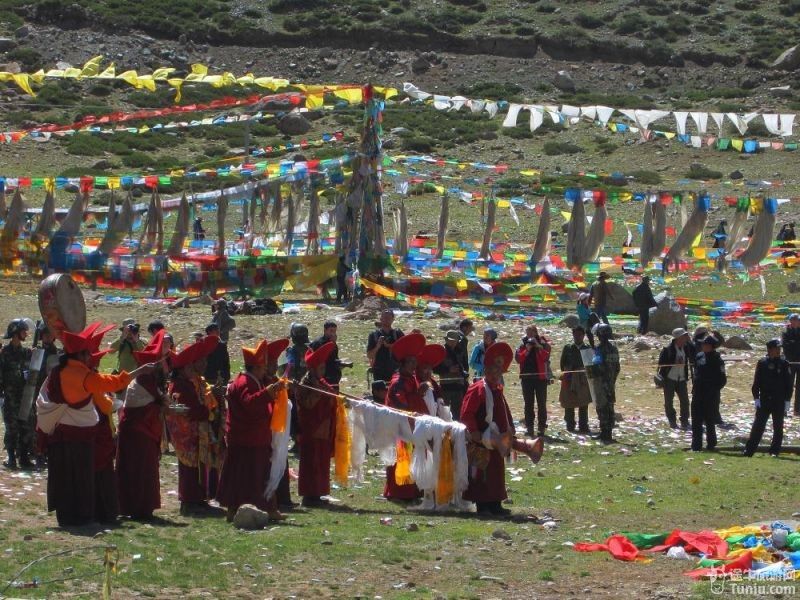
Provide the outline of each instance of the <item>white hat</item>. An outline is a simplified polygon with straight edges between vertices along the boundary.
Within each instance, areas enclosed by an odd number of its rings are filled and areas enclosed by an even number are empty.
[[[672,337],[673,339],[677,339],[686,335],[688,335],[688,332],[683,328],[675,328],[672,332]]]

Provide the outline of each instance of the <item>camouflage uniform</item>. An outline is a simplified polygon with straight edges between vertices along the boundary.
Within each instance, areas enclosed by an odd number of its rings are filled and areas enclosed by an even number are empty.
[[[26,461],[34,442],[35,412],[31,411],[28,418],[24,421],[18,420],[18,415],[31,357],[31,349],[17,345],[9,344],[0,349],[0,390],[5,398],[2,411],[5,428],[4,445],[10,456],[17,453]]]
[[[600,429],[600,439],[604,441],[611,441],[614,424],[615,390],[615,384],[620,371],[619,352],[615,345],[606,340],[601,342],[595,350],[594,364],[590,367],[593,376],[601,380],[595,388],[596,395],[595,400]]]

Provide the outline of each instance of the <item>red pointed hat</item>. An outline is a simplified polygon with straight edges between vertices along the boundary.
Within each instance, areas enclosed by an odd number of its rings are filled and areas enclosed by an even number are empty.
[[[164,338],[166,334],[166,330],[162,329],[155,334],[148,345],[141,351],[134,351],[133,354],[138,365],[142,365],[160,361],[163,357],[163,352]]]
[[[215,349],[219,342],[218,336],[209,335],[196,342],[187,346],[179,352],[173,355],[171,364],[174,369],[181,368],[205,358]]]
[[[432,367],[436,367],[443,361],[446,356],[446,350],[444,346],[440,344],[428,344],[423,349],[417,358],[418,366],[425,365]]]
[[[326,362],[328,358],[336,346],[335,342],[329,341],[315,350],[308,350],[305,355],[305,362],[309,369],[313,369]]]
[[[97,368],[99,365],[103,357],[107,354],[111,352],[111,348],[91,353],[89,363],[89,368]]]
[[[496,342],[487,349],[484,356],[484,365],[492,364],[493,363],[499,365],[502,369],[503,373],[507,371],[513,359],[513,351],[510,345],[504,342]]]
[[[287,337],[282,339],[279,339],[269,343],[267,350],[267,362],[276,362],[281,354],[286,350],[290,343],[290,341]]]
[[[115,325],[108,325],[104,327],[101,327],[99,322],[89,338],[88,349],[91,352],[95,353],[99,351],[102,340],[105,334],[109,331],[115,328]]]
[[[92,337],[101,325],[101,322],[96,322],[91,324],[79,333],[75,333],[64,330],[62,334],[62,343],[67,354],[76,354],[85,350],[91,350],[92,346]],[[97,343],[99,349],[99,340]]]
[[[245,365],[250,367],[265,364],[267,359],[268,343],[266,340],[262,340],[255,348],[242,347],[242,351]]]
[[[420,333],[411,333],[400,338],[392,344],[391,352],[395,359],[400,360],[411,357],[418,357],[425,346],[426,341],[424,335]]]

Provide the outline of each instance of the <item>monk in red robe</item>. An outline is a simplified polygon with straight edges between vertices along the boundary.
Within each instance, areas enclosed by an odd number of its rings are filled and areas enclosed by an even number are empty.
[[[335,347],[334,342],[329,342],[314,350],[306,351],[305,360],[308,371],[296,388],[295,399],[298,404],[298,416],[300,427],[298,440],[300,460],[298,489],[304,507],[317,507],[325,505],[329,502],[321,497],[330,495],[330,463],[335,449],[336,401],[336,392],[324,379],[326,360]],[[316,388],[319,392],[308,388]]]
[[[415,375],[417,360],[425,345],[424,334],[412,333],[397,340],[392,346],[391,352],[399,364],[398,372],[394,374],[388,389],[385,404],[392,408],[413,413],[428,414],[423,395],[425,388],[421,391]],[[399,439],[397,443],[398,457],[396,464],[386,467],[386,482],[383,496],[390,500],[411,501],[419,498],[423,495],[410,477],[410,459],[412,452],[412,445]],[[398,477],[398,464],[406,475]],[[412,418],[409,422],[413,425]]]
[[[153,372],[136,377],[128,386],[125,396],[125,403],[119,414],[117,446],[117,486],[119,498],[120,514],[129,516],[135,520],[151,520],[155,510],[161,508],[159,467],[161,451],[161,441],[163,429],[163,412],[167,407],[167,356],[170,346],[165,343],[166,334],[164,329],[158,331],[145,349],[133,353],[138,364],[161,363]]]
[[[513,351],[508,344],[501,342],[494,344],[487,349],[484,358],[484,377],[471,385],[464,398],[461,409],[461,421],[468,429],[469,485],[463,495],[463,499],[475,502],[478,513],[499,516],[508,516],[510,511],[501,506],[506,497],[504,454],[510,446],[510,440],[514,435],[514,427],[510,409],[503,395],[502,376],[508,369],[513,359]],[[501,443],[502,438],[506,440],[506,444]]]
[[[271,423],[274,401],[278,392],[286,387],[280,380],[265,386],[268,343],[263,339],[256,348],[242,348],[245,368],[227,387],[227,414],[225,428],[227,450],[221,473],[217,499],[222,507],[227,507],[227,519],[231,522],[239,506],[250,503],[260,509],[268,512],[270,519],[277,520],[286,519],[279,511],[275,494],[264,497],[271,469],[272,440]]]
[[[219,339],[215,336],[207,336],[170,357],[174,372],[168,388],[168,396],[186,412],[171,412],[167,414],[167,423],[178,460],[178,494],[183,515],[207,512],[209,495],[208,484],[208,469],[218,468],[220,447],[217,440],[213,438],[211,424],[214,418],[217,402],[210,387],[202,377],[208,356],[216,346]]]
[[[114,395],[110,392],[92,394],[93,403],[98,414],[98,422],[95,427],[94,444],[95,509],[95,520],[100,523],[116,523],[119,513],[119,506],[114,466],[114,460],[116,453],[115,427],[113,418],[114,406]],[[115,327],[111,324],[105,328],[100,328],[94,332],[90,338],[89,345],[90,357],[89,366],[92,371],[97,372],[103,356],[110,352],[110,348],[103,351],[99,350],[103,335]]]
[[[94,437],[99,418],[92,397],[117,390],[127,385],[133,377],[153,369],[153,365],[146,365],[131,373],[123,372],[117,375],[102,375],[89,369],[91,336],[97,331],[100,323],[94,323],[79,333],[62,332],[64,352],[59,365],[52,370],[42,387],[37,403],[37,428],[47,435],[48,469],[48,510],[55,511],[59,526],[75,526],[90,523],[95,517]]]
[[[281,355],[288,347],[291,341],[287,338],[283,338],[269,343],[267,350],[267,373],[265,379],[265,384],[269,385],[279,380],[277,375],[278,371],[278,361]],[[299,505],[292,500],[291,494],[290,479],[288,457],[287,455],[283,474],[276,492],[276,496],[280,511],[291,511]],[[277,442],[273,441],[273,448]]]

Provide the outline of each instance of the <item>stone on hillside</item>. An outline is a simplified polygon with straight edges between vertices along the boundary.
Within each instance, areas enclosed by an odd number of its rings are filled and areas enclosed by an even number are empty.
[[[111,168],[112,164],[109,160],[105,159],[99,159],[90,167],[94,170],[106,170]]]
[[[649,322],[649,330],[659,335],[670,335],[675,328],[687,328],[687,319],[684,309],[670,296],[666,292],[662,292],[654,297],[658,305],[650,309]]]
[[[234,517],[233,522],[234,526],[239,529],[250,530],[257,530],[265,528],[268,524],[269,518],[267,513],[250,504],[246,504],[239,507]]]
[[[15,37],[20,39],[28,37],[32,31],[31,27],[28,25],[23,25],[15,30]]]
[[[742,336],[732,335],[726,339],[723,345],[725,348],[739,350],[752,350],[753,348]]]
[[[580,325],[580,320],[578,316],[574,314],[568,314],[561,320],[559,324],[564,326],[570,329],[573,329],[579,325]]]
[[[556,88],[567,93],[574,93],[576,90],[576,85],[571,75],[568,71],[562,70],[557,72],[553,82]]]
[[[411,69],[414,74],[421,74],[427,72],[430,68],[430,63],[425,57],[419,56],[412,61],[411,65]]]
[[[800,67],[800,47],[796,45],[785,50],[772,64],[772,67],[787,70],[794,70]]]
[[[639,352],[650,350],[654,347],[651,342],[645,339],[639,338],[634,342],[633,347],[634,351]]]
[[[308,120],[301,114],[292,112],[286,115],[278,122],[277,126],[280,132],[286,135],[301,135],[306,133],[310,130],[311,126]]]
[[[17,45],[17,43],[14,39],[7,37],[0,37],[0,51],[4,51],[3,52],[14,49]]]
[[[607,308],[609,314],[638,314],[632,295],[622,286],[616,283],[608,281],[607,286],[608,293]]]
[[[785,85],[783,86],[773,87],[769,88],[769,92],[770,92],[772,96],[779,97],[787,97],[792,96],[792,89],[790,85]]]

